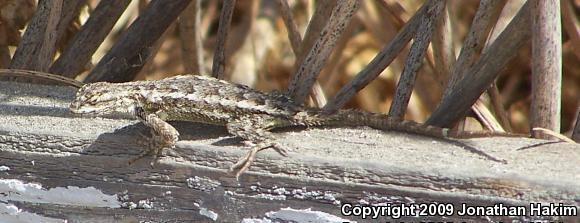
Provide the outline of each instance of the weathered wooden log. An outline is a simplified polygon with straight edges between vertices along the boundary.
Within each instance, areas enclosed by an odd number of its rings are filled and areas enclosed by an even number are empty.
[[[368,128],[288,129],[277,131],[281,144],[290,148],[289,157],[283,157],[272,151],[261,152],[252,167],[237,180],[225,171],[246,153],[243,143],[227,134],[225,128],[186,122],[173,122],[182,135],[176,149],[170,151],[153,167],[148,166],[151,159],[145,158],[129,166],[127,161],[142,152],[149,130],[137,121],[114,115],[106,118],[72,117],[67,107],[76,89],[69,87],[0,82],[0,211],[0,219],[25,218],[59,222],[66,218],[71,222],[127,222],[139,220],[188,222],[196,221],[239,222],[244,219],[263,219],[303,222],[318,217],[316,221],[376,221],[370,217],[344,216],[341,211],[356,213],[359,209],[349,205],[380,205],[398,208],[415,204],[435,212],[424,216],[401,216],[397,221],[456,221],[479,222],[483,220],[502,221],[541,219],[579,222],[578,216],[491,216],[460,216],[462,204],[492,208],[520,206],[530,215],[531,203],[570,205],[577,213],[580,199],[580,146],[576,144],[558,143],[535,139],[495,137],[460,141],[508,162],[506,164],[488,160],[457,145],[426,137],[394,132],[384,132]],[[379,217],[384,220],[396,213]]]

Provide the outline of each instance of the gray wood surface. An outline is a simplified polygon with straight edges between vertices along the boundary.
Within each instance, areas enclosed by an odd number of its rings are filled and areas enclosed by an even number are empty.
[[[140,220],[159,222],[215,221],[220,222],[239,222],[244,219],[262,223],[272,219],[301,222],[313,216],[328,220],[340,218],[363,222],[375,220],[341,215],[341,203],[394,205],[416,203],[453,203],[458,210],[461,203],[489,206],[498,203],[528,206],[530,202],[561,203],[578,207],[580,203],[580,146],[576,144],[558,143],[534,139],[499,137],[460,141],[505,160],[507,164],[490,161],[460,146],[430,138],[395,132],[384,132],[368,128],[300,129],[285,129],[278,132],[280,143],[290,149],[289,157],[283,157],[272,151],[261,152],[253,166],[237,181],[225,171],[246,152],[240,140],[227,135],[223,127],[183,122],[173,122],[182,135],[176,149],[171,151],[153,168],[149,166],[150,159],[146,158],[128,166],[127,161],[141,153],[149,131],[135,120],[114,116],[105,118],[73,117],[66,109],[75,92],[75,88],[0,82],[0,204],[14,205],[24,212],[56,220],[67,219],[71,222],[134,222]],[[32,191],[6,192],[7,181],[15,179],[27,183],[39,183],[46,193],[54,197],[83,196],[68,186],[94,189],[106,195],[118,196],[119,200],[112,206],[78,204],[52,200],[16,199],[15,196],[33,195]],[[477,217],[452,216],[402,217],[398,221],[440,220],[449,221],[462,219],[468,222],[526,220],[530,217],[481,216]],[[68,192],[61,195],[52,190],[64,187]],[[580,221],[577,217],[564,217],[560,220]],[[10,217],[0,210],[0,219]],[[554,218],[534,217],[533,219],[550,219]]]

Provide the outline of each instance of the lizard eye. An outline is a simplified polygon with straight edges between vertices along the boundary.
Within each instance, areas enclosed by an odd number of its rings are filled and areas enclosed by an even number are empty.
[[[107,87],[100,84],[96,83],[86,85],[78,91],[75,100],[71,103],[70,108],[73,113],[93,113],[103,111],[107,111],[114,108],[114,104],[110,102],[115,102],[115,94],[111,94]]]

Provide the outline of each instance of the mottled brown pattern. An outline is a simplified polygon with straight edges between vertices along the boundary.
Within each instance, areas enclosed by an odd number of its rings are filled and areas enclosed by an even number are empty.
[[[229,133],[242,138],[252,145],[251,152],[231,168],[237,170],[238,175],[249,167],[258,151],[268,148],[275,148],[282,156],[286,154],[285,150],[275,142],[275,138],[269,130],[279,127],[292,126],[367,126],[382,130],[392,130],[439,138],[449,141],[449,138],[460,138],[472,136],[489,136],[498,134],[480,133],[462,133],[452,132],[447,129],[423,125],[412,121],[396,120],[385,115],[353,110],[342,110],[334,114],[325,114],[321,110],[301,107],[297,105],[288,97],[279,93],[264,93],[250,88],[246,86],[230,83],[210,77],[187,75],[183,75],[156,81],[140,81],[124,83],[97,83],[87,84],[78,91],[76,98],[70,105],[71,111],[75,113],[87,113],[101,115],[115,111],[133,114],[153,130],[155,140],[160,141],[157,148],[151,148],[149,153],[156,155],[161,153],[162,148],[173,148],[180,134],[165,121],[172,120],[199,122],[226,126]],[[471,147],[477,153],[489,159],[500,161]]]

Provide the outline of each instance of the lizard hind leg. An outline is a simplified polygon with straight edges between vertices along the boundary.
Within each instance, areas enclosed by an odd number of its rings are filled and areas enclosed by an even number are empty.
[[[275,143],[259,143],[252,147],[248,153],[237,162],[233,165],[230,167],[229,172],[233,174],[235,174],[236,178],[237,178],[249,168],[255,159],[256,156],[259,151],[269,148],[273,148],[274,149],[279,153],[284,156],[287,156],[286,150],[282,148],[279,144]]]
[[[271,147],[283,156],[287,156],[287,151],[280,144],[276,143],[274,135],[269,131],[271,123],[266,119],[242,118],[235,121],[231,122],[226,125],[228,132],[233,135],[248,141],[252,144],[250,151],[236,163],[230,167],[229,172],[235,174],[236,178],[237,178],[251,166],[258,152]]]

